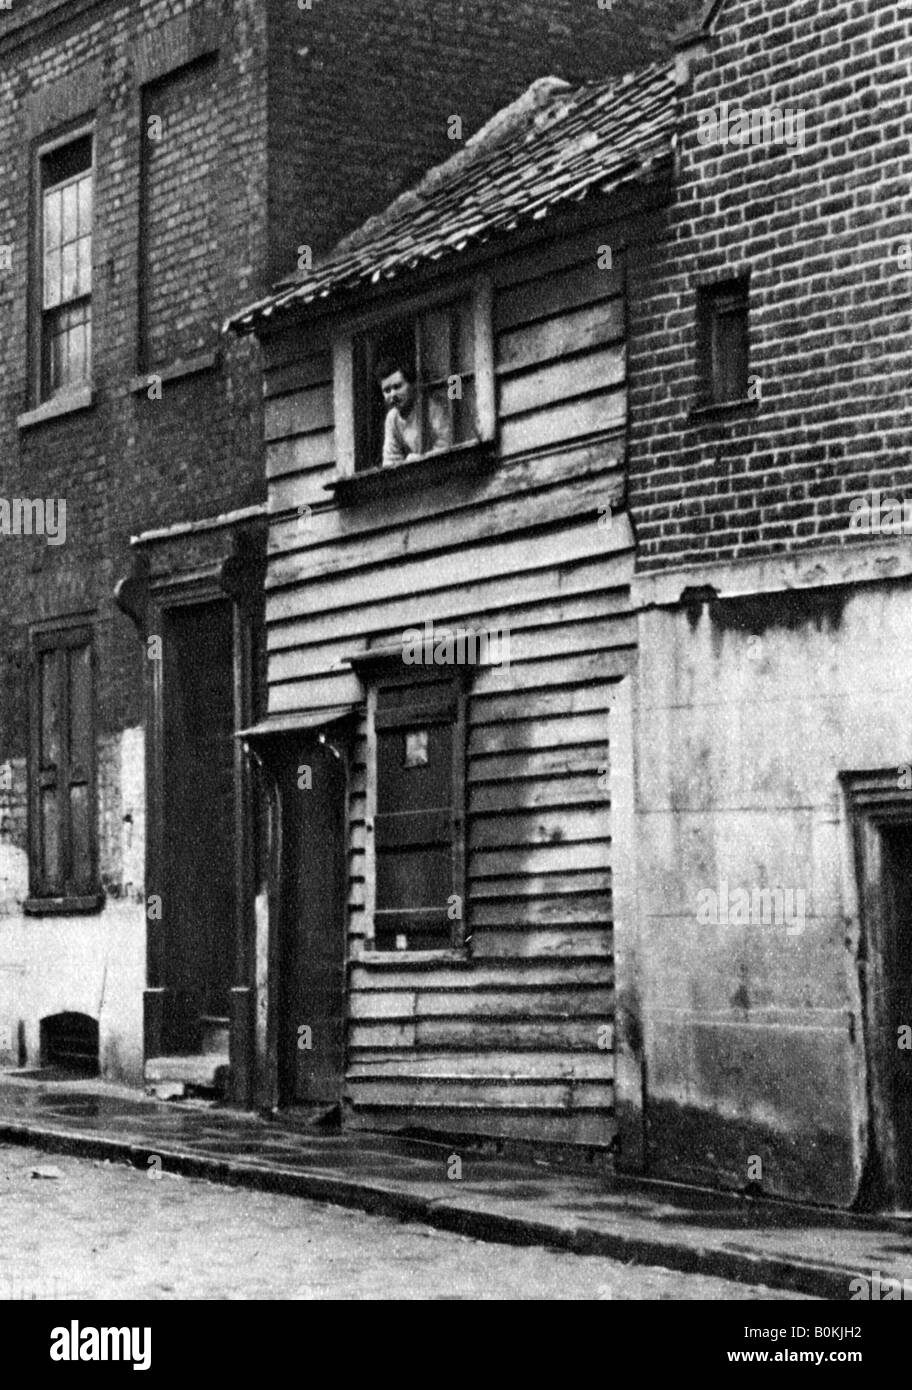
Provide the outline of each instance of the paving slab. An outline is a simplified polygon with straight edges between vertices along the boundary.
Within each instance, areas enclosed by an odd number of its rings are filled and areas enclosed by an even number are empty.
[[[144,1169],[154,1155],[163,1170],[218,1182],[295,1195],[384,1214],[491,1241],[547,1246],[737,1280],[838,1300],[850,1300],[852,1279],[907,1280],[912,1294],[912,1220],[849,1214],[725,1193],[601,1174],[592,1176],[510,1161],[470,1148],[368,1133],[333,1133],[300,1125],[290,1113],[268,1118],[200,1102],[160,1101],[120,1086],[9,1072],[0,1074],[0,1143],[30,1144],[44,1150],[127,1162]]]

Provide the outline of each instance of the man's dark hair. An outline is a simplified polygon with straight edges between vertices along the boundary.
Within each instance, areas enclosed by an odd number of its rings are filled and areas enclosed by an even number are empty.
[[[378,383],[397,372],[401,372],[405,380],[415,385],[416,379],[416,373],[413,361],[407,353],[390,350],[383,353],[377,358],[374,369],[374,376]]]

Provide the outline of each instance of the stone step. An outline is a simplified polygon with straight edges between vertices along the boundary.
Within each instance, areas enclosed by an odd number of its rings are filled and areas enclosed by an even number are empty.
[[[229,1057],[226,1051],[153,1058],[146,1061],[144,1070],[145,1090],[160,1099],[178,1099],[196,1092],[223,1095],[227,1090],[229,1067]]]
[[[229,1034],[230,1020],[226,1017],[202,1016],[200,1020],[201,1032],[201,1049],[204,1054],[217,1054],[227,1056],[229,1051]]]

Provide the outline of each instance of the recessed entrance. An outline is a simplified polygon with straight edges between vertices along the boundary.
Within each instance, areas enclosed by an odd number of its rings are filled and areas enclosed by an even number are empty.
[[[844,774],[843,779],[852,813],[862,935],[858,952],[865,1013],[865,1034],[872,1138],[869,1157],[870,1196],[881,1205],[907,1212],[912,1211],[912,985],[912,793],[902,788],[895,768],[882,772]]]
[[[162,876],[161,894],[165,940],[165,986],[169,992],[166,1047],[180,1053],[216,1050],[217,1041],[227,1042],[236,910],[236,870],[233,628],[230,602],[217,600],[168,608],[164,636]]]

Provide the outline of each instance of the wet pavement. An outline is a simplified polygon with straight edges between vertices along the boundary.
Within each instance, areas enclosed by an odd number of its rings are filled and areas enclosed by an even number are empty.
[[[849,1299],[851,1280],[874,1275],[912,1281],[912,1220],[858,1217],[727,1194],[515,1163],[473,1149],[380,1135],[327,1132],[305,1126],[288,1113],[269,1119],[203,1103],[158,1101],[121,1087],[9,1073],[0,1075],[0,1142],[35,1145],[49,1151],[126,1162],[145,1170],[149,1168],[359,1208],[487,1240],[554,1247],[841,1299]]]
[[[794,1295],[696,1273],[687,1274],[535,1246],[518,1249],[398,1220],[280,1194],[251,1191],[104,1161],[48,1154],[18,1145],[0,1148],[0,1299],[29,1300],[225,1300],[633,1300],[770,1301],[791,1299]]]

